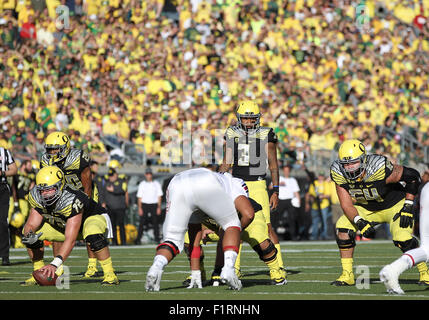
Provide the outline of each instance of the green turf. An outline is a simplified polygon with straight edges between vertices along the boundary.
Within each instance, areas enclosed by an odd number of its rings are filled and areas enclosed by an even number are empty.
[[[375,240],[368,242],[358,242],[355,253],[355,276],[358,280],[355,287],[335,287],[329,284],[338,277],[341,271],[338,251],[335,241],[317,242],[282,242],[282,253],[288,274],[288,284],[283,286],[270,286],[268,270],[246,243],[242,252],[243,289],[239,292],[228,290],[225,286],[215,287],[207,286],[202,289],[186,289],[181,284],[189,272],[189,265],[184,254],[180,254],[166,268],[163,275],[160,293],[145,292],[144,287],[146,273],[153,260],[154,245],[115,247],[111,247],[111,253],[115,269],[121,282],[119,286],[101,287],[102,277],[89,280],[82,279],[81,275],[86,269],[87,258],[85,248],[76,246],[66,264],[70,271],[70,288],[42,287],[38,286],[24,287],[19,284],[31,274],[32,266],[24,249],[11,249],[11,266],[0,266],[0,300],[34,300],[38,299],[85,300],[95,299],[102,300],[240,300],[362,300],[402,300],[409,299],[416,300],[429,299],[429,288],[417,285],[418,275],[417,269],[408,270],[401,277],[400,283],[407,295],[401,296],[388,295],[383,284],[379,282],[378,273],[383,266],[397,258],[401,254],[398,248],[394,247],[391,241],[382,241]],[[204,245],[207,275],[210,276],[214,264],[215,244]],[[50,262],[52,255],[52,250],[47,247],[45,262]]]

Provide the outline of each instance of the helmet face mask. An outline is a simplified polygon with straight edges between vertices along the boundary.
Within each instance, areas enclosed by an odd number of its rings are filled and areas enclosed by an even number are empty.
[[[70,151],[70,140],[67,135],[62,132],[53,132],[46,138],[45,143],[45,154],[49,160],[49,164],[54,164],[61,161],[66,158]]]
[[[258,129],[260,124],[260,120],[261,114],[258,105],[252,101],[245,101],[238,104],[236,111],[236,115],[238,122],[239,127],[246,132],[251,133]]]
[[[37,188],[40,194],[43,204],[47,206],[50,206],[56,203],[56,202],[60,197],[62,193],[60,183],[59,181],[56,185],[52,186],[42,186],[38,185]]]
[[[340,167],[345,177],[350,180],[357,180],[362,176],[365,171],[366,167],[366,150],[364,145],[360,141],[352,139],[344,141],[339,150],[339,159]]]
[[[356,180],[364,173],[365,169],[365,158],[367,158],[362,156],[357,159],[347,160],[340,160],[341,168],[342,171],[345,177],[350,180]]]

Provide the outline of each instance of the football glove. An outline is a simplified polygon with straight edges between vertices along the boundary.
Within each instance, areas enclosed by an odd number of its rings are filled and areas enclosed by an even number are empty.
[[[193,288],[202,288],[201,271],[199,270],[192,270],[191,275],[190,285],[187,287],[188,289]]]
[[[359,216],[356,216],[354,220],[355,224],[360,231],[362,235],[366,238],[373,238],[375,235],[375,230],[370,222],[364,219]]]
[[[412,227],[413,225],[413,201],[409,200],[405,200],[405,202],[403,208],[394,216],[393,221],[396,221],[399,217],[400,219],[399,224],[401,228],[405,228]]]
[[[28,245],[32,246],[31,245],[35,244],[43,233],[44,232],[40,232],[36,234],[32,231],[31,231],[26,234],[22,236],[22,243],[28,246]]]

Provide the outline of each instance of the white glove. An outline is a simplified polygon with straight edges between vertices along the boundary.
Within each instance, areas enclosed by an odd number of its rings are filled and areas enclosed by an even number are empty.
[[[196,287],[201,289],[202,288],[201,271],[199,270],[192,270],[191,274],[191,278],[190,285],[186,288],[188,289]]]

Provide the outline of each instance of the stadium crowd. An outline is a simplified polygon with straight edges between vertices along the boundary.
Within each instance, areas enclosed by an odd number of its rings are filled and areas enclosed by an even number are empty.
[[[143,145],[148,156],[156,158],[163,152],[162,132],[167,128],[181,130],[186,120],[192,122],[192,129],[223,130],[235,119],[233,111],[237,100],[249,98],[259,103],[262,109],[264,124],[274,127],[280,139],[282,156],[304,149],[308,153],[323,149],[333,149],[346,138],[360,138],[371,151],[387,154],[394,160],[400,161],[400,138],[408,129],[423,148],[429,145],[429,82],[427,77],[429,22],[413,21],[418,14],[429,16],[429,1],[362,1],[364,9],[359,13],[355,1],[211,0],[172,1],[106,0],[7,0],[0,3],[0,84],[0,112],[1,118],[0,145],[11,149],[17,159],[34,158],[40,154],[46,134],[54,130],[65,130],[77,146],[87,149],[94,159],[104,161],[108,156],[108,148],[100,138],[105,137],[114,142],[127,141]],[[388,139],[376,130],[381,125],[397,132],[394,139]],[[423,159],[422,147],[411,155],[418,161]],[[360,14],[366,18],[360,26]]]

